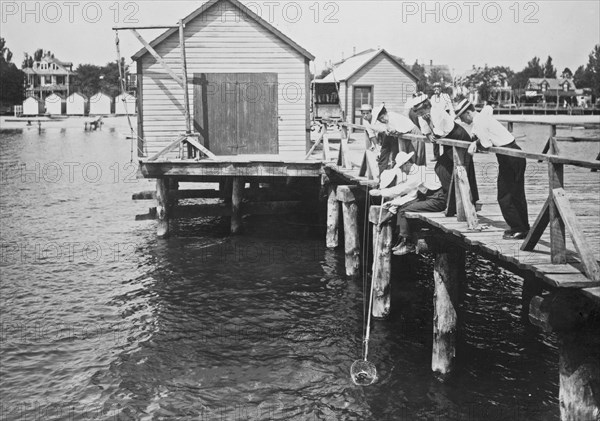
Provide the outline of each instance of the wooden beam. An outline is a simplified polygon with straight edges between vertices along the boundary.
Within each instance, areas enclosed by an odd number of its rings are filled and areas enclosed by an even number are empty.
[[[378,254],[373,256],[372,276],[373,290],[372,316],[376,318],[385,318],[389,315],[390,309],[390,301],[391,293],[390,289],[391,273],[391,264],[393,233],[393,226],[389,221],[379,226],[376,224],[372,224],[373,244],[373,251]],[[377,210],[379,216],[379,206],[373,206]]]
[[[550,188],[548,206],[549,204],[549,218],[551,250],[551,261],[555,264],[566,264],[566,257],[565,226],[556,206],[553,195],[553,189],[564,188],[564,167],[560,164],[555,164],[550,162],[548,165],[548,175]]]
[[[345,248],[345,261],[346,275],[350,276],[354,276],[358,275],[360,267],[360,244],[358,224],[358,206],[355,200],[351,202],[342,202]]]
[[[191,136],[187,136],[185,141],[187,142],[206,155],[211,159],[216,160],[219,158],[215,155],[209,150],[204,146],[200,144],[197,140]]]
[[[180,55],[182,64],[182,81],[184,92],[184,104],[185,110],[186,128],[186,132],[189,136],[192,130],[190,111],[189,96],[188,87],[187,66],[185,46],[184,27],[183,20],[179,20],[179,26]]]
[[[184,141],[186,137],[185,135],[181,136],[180,136],[170,144],[159,152],[146,160],[149,162],[152,162],[157,160],[158,158],[167,153],[172,151],[178,147],[182,141]]]
[[[169,234],[169,212],[170,208],[169,203],[169,194],[168,179],[164,178],[161,178],[156,181],[157,212],[156,213],[158,221],[157,228],[157,236],[160,238],[166,238]]]
[[[231,234],[239,234],[242,229],[242,220],[241,205],[243,197],[244,181],[243,177],[235,177],[233,180],[232,198],[231,207]]]
[[[336,197],[336,188],[330,185],[329,190],[327,204],[327,221],[326,244],[326,248],[336,248],[338,244],[339,216],[340,212],[340,203]]]
[[[561,420],[566,421],[597,420],[600,414],[600,393],[598,389],[600,382],[600,337],[596,325],[569,332],[562,332],[558,333],[559,373],[559,396]]]
[[[472,202],[472,194],[467,175],[466,164],[466,151],[464,150],[459,151],[455,148],[453,148],[454,161],[455,185],[457,187],[457,213],[460,222],[460,209],[462,206],[464,219],[467,223],[468,229],[473,230],[478,229],[478,222],[476,210]]]
[[[181,87],[184,87],[184,83],[178,75],[172,70],[158,53],[154,49],[136,30],[137,29],[129,28],[136,37],[144,46],[147,50],[168,73]]]
[[[594,303],[576,291],[571,291],[561,290],[544,296],[535,296],[531,301],[529,312],[529,319],[532,324],[538,327],[547,333],[575,330],[585,325],[595,314],[596,308]]]
[[[550,219],[549,210],[549,204],[552,199],[548,198],[545,202],[533,225],[530,230],[521,247],[520,250],[525,251],[532,251],[535,247],[540,239],[549,223]]]
[[[600,268],[592,250],[588,245],[576,216],[571,207],[565,192],[561,187],[553,190],[554,203],[569,233],[582,262],[585,273],[591,280],[600,281]]]
[[[173,196],[178,199],[195,199],[200,198],[204,199],[209,198],[219,198],[220,196],[219,191],[212,189],[201,189],[199,190],[180,190],[173,192]],[[132,200],[151,200],[156,199],[156,191],[143,191],[143,192],[132,194]]]
[[[460,284],[465,279],[465,251],[459,247],[445,250],[438,250],[435,256],[434,269],[434,280],[435,284],[434,299],[433,331],[432,370],[441,381],[446,380],[453,370],[456,353],[456,344],[458,329],[458,316]]]

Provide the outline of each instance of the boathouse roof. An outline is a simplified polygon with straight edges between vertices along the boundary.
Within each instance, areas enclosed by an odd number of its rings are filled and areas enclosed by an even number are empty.
[[[184,25],[193,20],[201,16],[212,7],[219,3],[228,2],[239,10],[245,18],[250,18],[268,31],[287,44],[300,54],[310,60],[314,60],[314,56],[295,42],[262,18],[250,9],[237,0],[210,0],[204,4],[199,8],[183,19]],[[150,42],[150,46],[154,48],[169,37],[178,31],[178,28],[171,28]],[[148,51],[145,47],[136,52],[132,57],[133,60],[138,60],[146,54]]]
[[[394,56],[390,54],[384,49],[378,49],[376,50],[370,49],[359,53],[341,62],[334,65],[332,71],[322,79],[315,80],[315,83],[333,83],[348,80],[366,66],[378,56],[383,55],[389,58],[399,69],[405,73],[412,79],[417,81],[418,77],[407,68]]]

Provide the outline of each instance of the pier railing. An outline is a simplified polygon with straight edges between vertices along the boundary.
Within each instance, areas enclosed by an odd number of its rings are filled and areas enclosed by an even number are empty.
[[[554,154],[534,153],[502,147],[492,147],[487,150],[495,154],[522,158],[548,163],[549,192],[548,197],[521,247],[522,251],[532,251],[549,225],[550,230],[551,260],[553,264],[567,264],[566,232],[568,232],[579,256],[586,276],[594,282],[600,282],[600,269],[593,252],[586,240],[583,231],[567,197],[564,184],[564,166],[568,165],[596,170],[600,169],[600,162],[596,161],[575,159],[561,156]],[[475,230],[479,228],[476,211],[471,199],[472,195],[467,176],[467,164],[469,160],[467,149],[471,143],[452,139],[437,139],[438,144],[453,148],[454,164],[453,183],[455,195],[457,220],[466,222],[469,229]],[[425,136],[411,135],[404,135],[403,138],[409,139],[420,138],[425,141]]]

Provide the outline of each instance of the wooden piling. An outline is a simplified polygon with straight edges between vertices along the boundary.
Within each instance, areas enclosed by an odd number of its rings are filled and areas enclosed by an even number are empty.
[[[372,316],[376,318],[384,318],[388,316],[390,311],[390,295],[391,264],[393,233],[393,227],[390,221],[378,226],[379,220],[379,206],[372,206],[369,217],[370,220],[373,224],[373,253],[376,253],[373,257],[372,279],[374,291],[372,309]],[[387,211],[382,214],[387,215]]]
[[[345,263],[346,273],[349,277],[358,275],[360,267],[360,242],[358,222],[358,207],[353,189],[349,186],[339,186],[336,190],[336,196],[338,201],[342,202],[345,246]]]
[[[156,180],[157,217],[158,221],[157,226],[157,236],[160,238],[166,238],[169,234],[169,211],[170,207],[169,200],[169,180],[164,178],[160,178]]]
[[[242,224],[241,205],[243,197],[243,191],[245,183],[242,177],[234,177],[233,180],[231,200],[231,207],[232,211],[231,216],[231,234],[239,234],[242,228]]]
[[[598,332],[593,329],[578,329],[559,333],[559,397],[561,421],[600,420],[600,393],[598,389],[600,382],[600,342]]]
[[[329,186],[329,190],[327,204],[327,220],[326,243],[326,248],[336,248],[338,245],[338,231],[339,217],[340,205],[336,197],[336,190],[335,186]]]
[[[521,309],[521,321],[525,323],[529,322],[529,314],[530,304],[533,298],[534,297],[542,294],[543,290],[543,286],[542,282],[538,280],[535,276],[529,275],[523,279],[522,291],[521,300],[522,304]]]
[[[465,275],[465,253],[463,249],[446,245],[444,250],[439,249],[435,255],[434,272],[434,280],[435,284],[434,299],[433,338],[432,361],[432,369],[438,378],[443,381],[449,376],[454,367],[456,340],[458,328],[458,312],[460,284]]]

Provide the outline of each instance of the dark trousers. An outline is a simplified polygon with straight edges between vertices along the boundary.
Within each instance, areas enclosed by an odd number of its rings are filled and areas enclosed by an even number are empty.
[[[448,193],[450,188],[454,167],[453,158],[453,147],[444,147],[443,152],[438,159],[435,168],[435,172],[439,179],[445,192]],[[474,167],[471,155],[466,154],[465,159],[465,163],[469,184],[471,191],[473,205],[479,200],[478,189]],[[461,125],[455,124],[454,128],[446,137],[449,139],[462,141],[471,143],[472,141],[470,136]]]
[[[440,145],[436,143],[434,143],[433,146],[433,154],[435,159],[438,159],[440,155]]]
[[[501,155],[497,155],[497,160],[499,165],[497,185],[497,199],[504,219],[512,231],[519,232],[528,231],[530,227],[528,220],[528,208],[525,193],[525,179],[526,159]],[[504,147],[521,150],[519,146],[514,142]]]
[[[410,236],[410,232],[407,220],[405,216],[405,212],[439,212],[444,210],[446,206],[446,195],[442,188],[432,192],[430,190],[425,194],[419,193],[418,198],[399,207],[397,215],[397,220],[398,232],[400,236],[407,238]]]
[[[381,173],[388,168],[390,157],[393,163],[399,151],[399,145],[397,137],[389,136],[384,135],[383,141],[382,141],[380,154],[378,160],[379,173]]]

